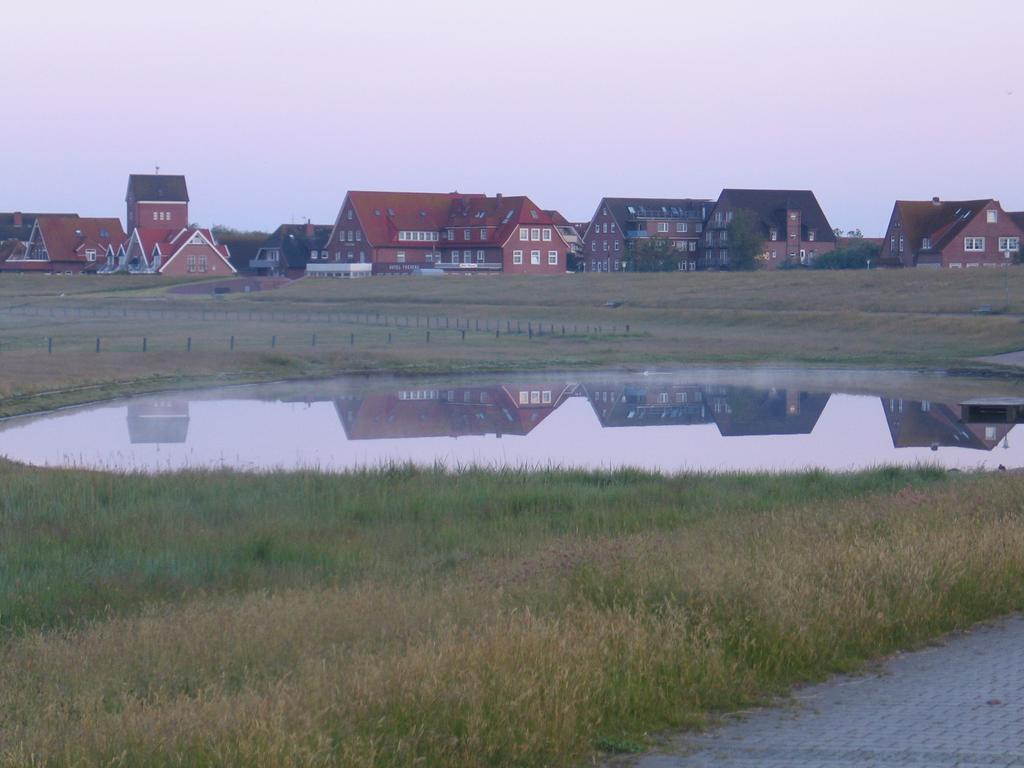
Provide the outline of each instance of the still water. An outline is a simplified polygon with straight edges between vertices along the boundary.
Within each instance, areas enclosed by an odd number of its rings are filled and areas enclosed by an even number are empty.
[[[971,397],[1024,397],[1024,391],[1013,384],[894,373],[757,370],[687,370],[665,373],[541,374],[499,378],[422,379],[367,378],[270,385],[144,397],[0,422],[0,456],[38,466],[69,466],[120,471],[171,471],[186,468],[288,469],[311,468],[330,471],[408,462],[430,466],[641,468],[660,471],[780,471],[813,468],[842,471],[881,465],[932,464],[947,468],[988,469],[1024,467],[1024,434],[1011,423],[970,423],[962,419],[960,404]]]

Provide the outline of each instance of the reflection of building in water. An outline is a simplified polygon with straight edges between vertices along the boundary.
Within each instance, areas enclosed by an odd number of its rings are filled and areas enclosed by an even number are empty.
[[[186,442],[190,419],[189,402],[182,400],[160,400],[127,404],[127,420],[130,442],[134,444],[165,444]]]
[[[584,393],[603,427],[674,425],[688,425],[709,423],[711,419],[705,398],[706,387],[696,385],[656,384],[615,382],[586,385]]]
[[[723,436],[774,435],[811,434],[830,398],[830,394],[819,394],[789,389],[773,389],[764,390],[741,387],[712,387],[713,393],[708,395],[714,420]]]
[[[980,450],[991,450],[1004,439],[1013,425],[1009,424],[966,424],[959,419],[959,405],[932,402],[882,398],[882,402],[894,447],[959,447]]]
[[[575,385],[551,382],[545,384],[401,390],[335,398],[334,405],[347,437],[352,440],[397,438],[486,435],[526,435],[575,392]]]
[[[811,432],[830,397],[791,390],[759,390],[731,386],[659,383],[620,383],[587,385],[586,395],[603,427],[716,424],[723,436],[787,434],[805,434]]]

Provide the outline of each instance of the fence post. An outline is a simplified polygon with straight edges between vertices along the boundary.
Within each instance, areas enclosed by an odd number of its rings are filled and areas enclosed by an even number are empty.
[[[231,351],[234,351],[235,343],[235,338],[233,334],[230,338],[229,347]]]
[[[192,343],[192,339],[189,335],[189,337],[187,337],[187,352],[191,353]]]
[[[563,324],[561,327],[561,335],[564,336],[565,336],[565,327]]]
[[[625,328],[625,332],[628,334],[630,331],[630,325],[628,324],[626,324]]]
[[[528,334],[529,334],[528,338],[532,339],[533,338],[533,334],[532,327],[531,325],[528,330]]]
[[[390,332],[389,331],[387,339],[387,343],[390,344],[392,343],[392,333]]]
[[[101,348],[101,344],[100,339],[99,337],[96,338],[96,342],[95,349],[96,353],[99,353]]]
[[[48,354],[52,354],[53,341],[52,337],[48,337]]]
[[[466,330],[465,332],[464,328],[461,332],[461,340],[464,341],[465,341]]]
[[[142,344],[142,349],[143,353],[147,353],[147,337],[143,337]]]
[[[426,343],[430,343],[430,330],[426,331]]]
[[[317,341],[317,335],[314,333],[311,338],[311,345],[312,347],[316,347]]]
[[[272,335],[271,345],[271,349],[276,348],[276,335]]]
[[[351,333],[350,336],[350,345],[354,345],[354,333]]]

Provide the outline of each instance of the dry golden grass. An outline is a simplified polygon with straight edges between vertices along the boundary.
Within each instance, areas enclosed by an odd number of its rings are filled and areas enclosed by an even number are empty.
[[[639,739],[650,730],[699,725],[710,712],[749,705],[792,685],[1024,606],[1024,478],[1001,475],[842,501],[708,515],[683,528],[594,537],[568,535],[516,556],[467,561],[444,578],[399,583],[370,580],[343,587],[309,587],[234,596],[197,594],[184,603],[151,605],[141,615],[101,618],[65,631],[34,631],[10,638],[0,652],[0,764],[457,766],[570,765],[588,755],[600,739]]]

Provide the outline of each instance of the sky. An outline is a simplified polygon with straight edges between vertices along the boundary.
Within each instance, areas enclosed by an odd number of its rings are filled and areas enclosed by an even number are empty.
[[[348,188],[522,194],[575,220],[589,220],[603,196],[715,198],[723,187],[813,188],[833,226],[882,235],[895,199],[999,198],[1007,210],[1024,210],[1024,47],[1018,40],[1024,20],[1023,0],[815,0],[646,0],[640,3],[575,0],[488,2],[481,0],[278,0],[180,0],[158,4],[133,0],[38,0],[5,6],[5,119],[0,122],[0,209],[123,216],[128,173],[181,173],[187,175],[193,221],[266,231],[291,220],[332,223]]]

